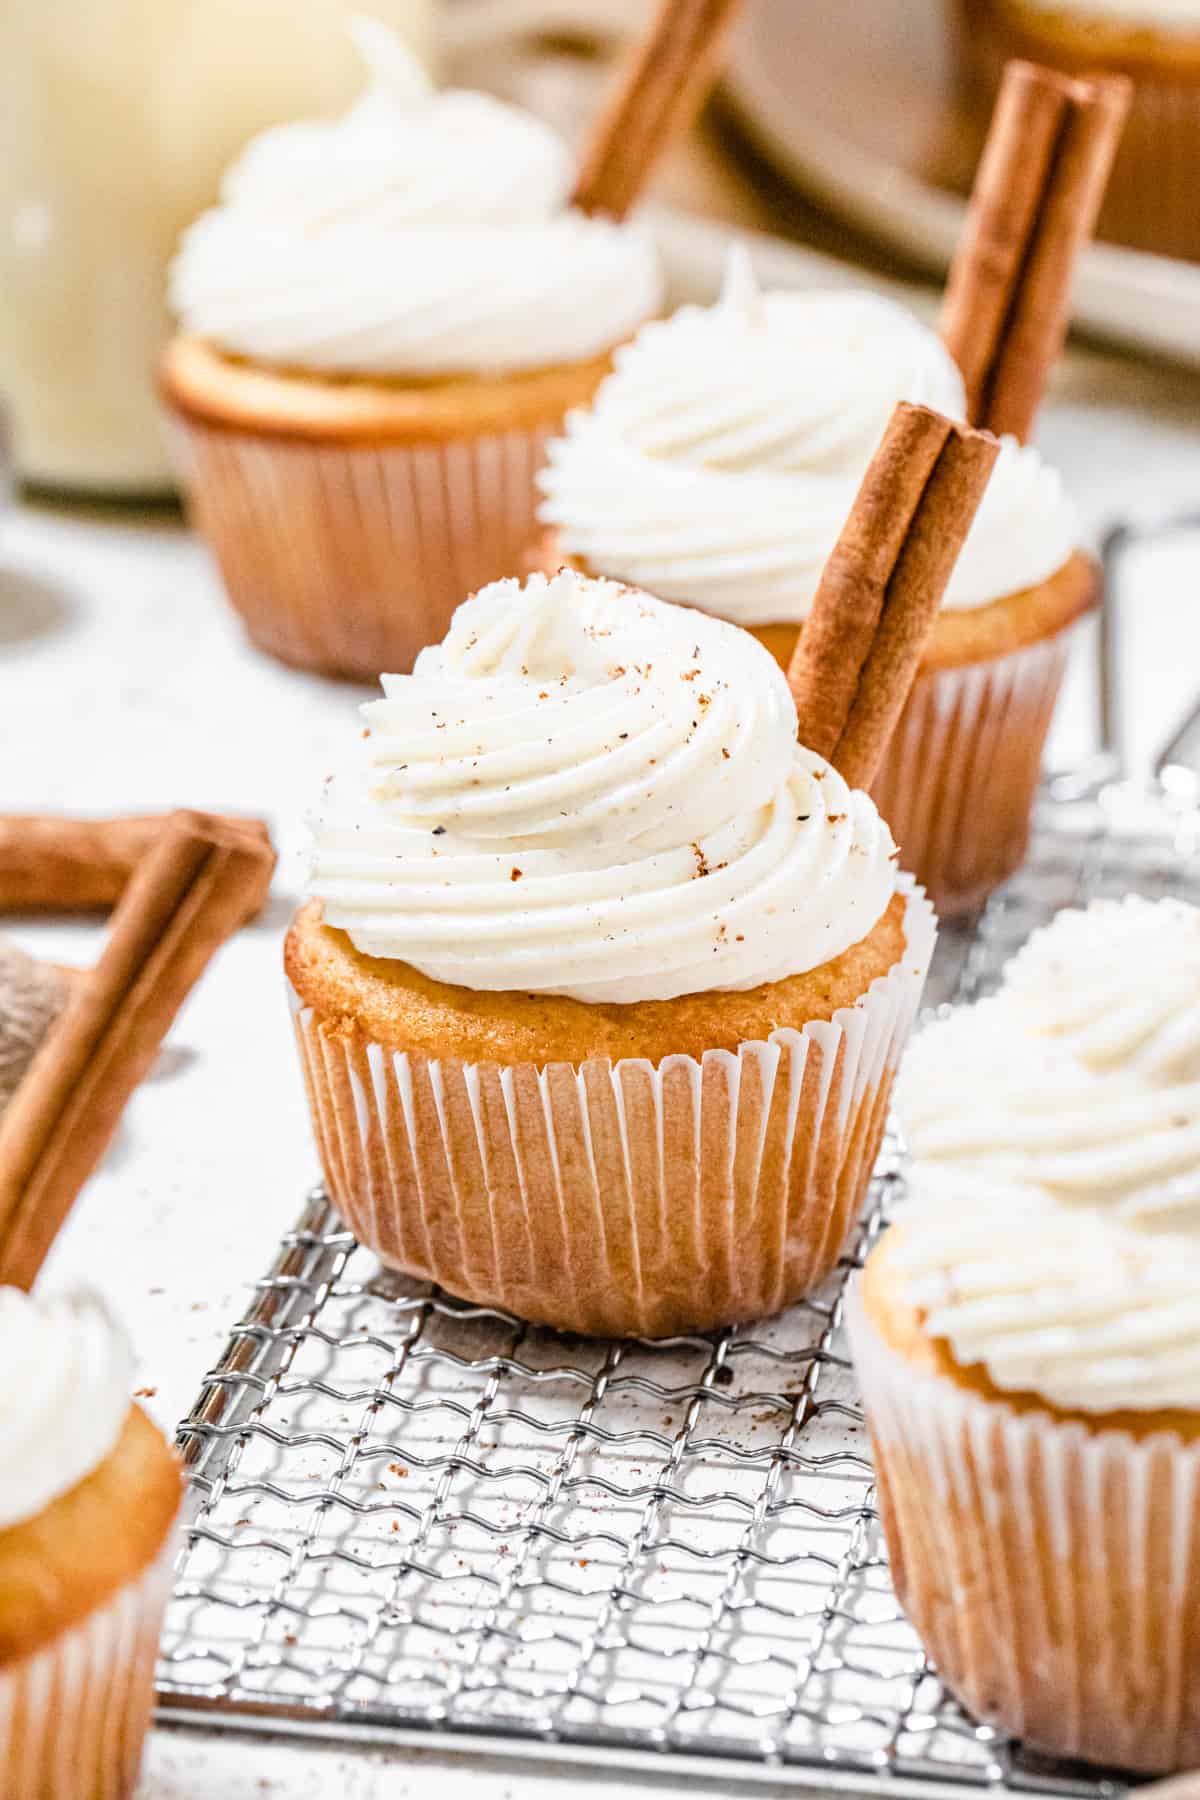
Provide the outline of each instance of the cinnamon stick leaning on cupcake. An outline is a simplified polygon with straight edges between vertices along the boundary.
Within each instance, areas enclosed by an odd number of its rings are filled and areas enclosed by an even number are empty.
[[[838,772],[838,753],[866,780],[918,664],[921,643],[997,452],[994,439],[904,406],[871,467],[817,603],[830,651],[797,673],[804,714],[831,737],[832,763],[797,741],[797,710],[782,671],[756,639],[727,623],[573,571],[490,585],[460,607],[445,638],[363,709],[366,728],[355,764],[329,783],[314,823],[311,899],[291,925],[285,955],[300,1053],[325,1177],[343,1217],[385,1261],[474,1301],[582,1333],[663,1335],[771,1312],[810,1290],[832,1269],[862,1201],[882,1132],[894,1071],[923,987],[935,937],[932,909],[910,878],[897,875],[893,838],[867,795]]]
[[[879,1499],[897,1593],[945,1682],[976,1716],[1055,1754],[1152,1773],[1200,1765],[1200,1175],[1200,910],[1177,901],[1133,897],[1063,912],[1015,957],[998,994],[929,1027],[914,1041],[898,1086],[898,1111],[914,1156],[911,1199],[871,1254],[847,1316],[874,1449]]]
[[[1068,83],[1046,72],[1014,69],[979,178],[966,234],[947,292],[942,341],[901,307],[865,292],[758,292],[745,254],[733,257],[721,302],[649,324],[622,353],[589,410],[576,410],[549,449],[537,566],[576,565],[745,625],[787,666],[826,561],[893,404],[903,398],[1009,435],[926,646],[920,673],[872,792],[901,842],[903,856],[943,913],[966,912],[1015,869],[1024,855],[1044,744],[1066,664],[1072,624],[1096,602],[1098,575],[1058,476],[1024,440],[1065,332],[1071,270],[1090,228],[1121,118],[1122,88]]]
[[[663,304],[657,250],[644,228],[624,222],[663,147],[699,105],[736,0],[664,0],[575,174],[566,144],[535,116],[479,92],[433,91],[418,64],[382,23],[360,17],[350,27],[368,70],[368,90],[341,120],[290,124],[258,136],[225,175],[220,202],[186,233],[171,276],[171,301],[180,329],[164,354],[160,379],[197,525],[213,546],[228,593],[255,644],[284,661],[334,674],[374,678],[381,668],[407,670],[422,646],[441,637],[462,595],[515,569],[535,527],[535,473],[567,410],[588,400],[610,365],[610,353]]]

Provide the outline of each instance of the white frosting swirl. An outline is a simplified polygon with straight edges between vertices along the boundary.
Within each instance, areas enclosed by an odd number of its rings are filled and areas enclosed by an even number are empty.
[[[906,1058],[896,1098],[915,1161],[903,1256],[911,1269],[910,1299],[927,1311],[927,1331],[948,1341],[962,1364],[982,1363],[998,1387],[1035,1392],[1064,1410],[1200,1409],[1200,911],[1177,901],[1129,898],[1062,913],[1016,957],[1000,993],[922,1032]]]
[[[821,965],[869,934],[894,893],[894,844],[871,801],[795,741],[796,714],[784,676],[756,640],[730,626],[619,585],[567,574],[493,583],[460,607],[443,644],[423,650],[410,676],[384,676],[385,698],[362,708],[370,729],[355,769],[330,784],[315,830],[312,889],[324,902],[324,916],[367,954],[403,959],[435,979],[478,989],[562,994],[587,1002],[633,1002],[709,990],[750,988]]]
[[[937,336],[901,307],[869,293],[759,293],[743,253],[732,258],[723,296],[715,308],[684,308],[668,321],[649,324],[621,353],[590,409],[569,415],[565,436],[550,445],[540,517],[558,529],[561,548],[594,569],[746,625],[799,619],[808,613],[819,578],[897,401],[908,399],[961,419],[966,409],[962,378]],[[1035,584],[1062,568],[1077,541],[1077,526],[1058,477],[1033,450],[1007,439],[944,598],[946,607],[975,608]]]
[[[187,231],[171,274],[171,302],[184,330],[256,361],[322,373],[422,377],[463,373],[499,373],[586,359],[620,342],[662,304],[657,254],[644,231],[566,210],[572,159],[558,135],[531,115],[479,93],[433,90],[400,41],[375,20],[358,19],[351,28],[371,74],[367,92],[342,119],[285,124],[256,138],[224,177],[221,202]]]
[[[13,1288],[0,1288],[0,1361],[5,1369],[0,1401],[0,1531],[34,1517],[92,1473],[115,1448],[130,1407],[133,1359],[126,1337],[97,1296],[86,1292],[42,1301]]]

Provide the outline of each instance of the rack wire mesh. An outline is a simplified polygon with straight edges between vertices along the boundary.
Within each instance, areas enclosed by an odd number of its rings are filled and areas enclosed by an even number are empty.
[[[190,1532],[163,1641],[158,1691],[165,1715],[386,1740],[426,1730],[513,1748],[587,1746],[592,1757],[701,1756],[729,1782],[766,1773],[801,1784],[921,1792],[980,1786],[1093,1797],[1117,1791],[1121,1778],[1043,1760],[968,1718],[941,1686],[891,1590],[856,1391],[840,1329],[844,1283],[903,1196],[903,1163],[889,1141],[859,1227],[837,1272],[813,1299],[756,1325],[662,1342],[597,1342],[561,1337],[384,1272],[342,1226],[320,1191],[311,1195],[179,1434],[192,1480]],[[1090,799],[1044,804],[1028,865],[969,929],[945,931],[930,984],[934,1007],[984,993],[1018,944],[1062,906],[1131,890],[1200,900],[1200,814],[1111,784]]]

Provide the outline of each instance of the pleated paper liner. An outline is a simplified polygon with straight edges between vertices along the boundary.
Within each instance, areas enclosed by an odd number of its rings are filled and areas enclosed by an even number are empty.
[[[880,1507],[897,1595],[943,1679],[973,1715],[1056,1755],[1147,1772],[1164,1772],[1200,1764],[1200,1448],[1167,1431],[1139,1440],[1126,1432],[1094,1430],[1040,1413],[1023,1413],[915,1368],[886,1344],[867,1317],[856,1281],[849,1292],[847,1319],[872,1440]]]
[[[420,648],[443,637],[455,608],[477,588],[516,571],[535,524],[535,479],[555,424],[435,442],[340,445],[272,437],[177,416],[172,427],[176,458],[198,528],[214,551],[228,595],[256,646],[286,663],[332,674],[375,681],[381,672],[408,672]]]
[[[1026,854],[1044,747],[1068,662],[1073,625],[1055,634],[1004,656],[977,663],[919,673],[870,791],[900,847],[902,866],[916,874],[941,917],[951,917],[976,907],[1020,866]]]
[[[153,1701],[157,1648],[177,1544],[172,1534],[166,1548],[138,1580],[124,1585],[102,1606],[33,1655],[0,1666],[0,1790],[6,1800],[125,1800],[134,1792]]]
[[[1195,202],[1195,172],[1200,166],[1200,22],[1185,32],[1096,20],[1085,0],[1053,10],[1012,0],[953,0],[955,58],[981,124],[989,114],[1007,61],[1015,57],[1051,65],[1069,74],[1128,73],[1135,83],[1132,101],[1100,215],[1097,235],[1139,250],[1193,260],[1200,258],[1200,217]]]
[[[774,1312],[817,1286],[833,1267],[861,1205],[880,1143],[894,1072],[919,1002],[935,939],[934,913],[920,890],[904,877],[906,954],[834,1020],[773,1032],[767,1041],[661,1061],[592,1059],[580,1065],[471,1065],[390,1050],[292,999],[296,1033],[323,1168],[331,1196],[356,1235],[386,1263],[477,1303],[498,1306],[540,1323],[587,1334],[663,1336]]]

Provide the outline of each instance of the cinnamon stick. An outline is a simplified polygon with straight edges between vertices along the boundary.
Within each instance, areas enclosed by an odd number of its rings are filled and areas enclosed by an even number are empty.
[[[826,564],[810,614],[800,634],[789,672],[801,742],[834,764],[851,786],[868,786],[906,700],[945,590],[1000,448],[991,435],[953,423],[927,407],[898,403],[833,553]]]
[[[599,116],[580,162],[572,203],[581,210],[622,219],[632,210],[663,150],[697,115],[716,73],[722,43],[742,0],[661,0],[650,32],[632,49],[611,96]]]
[[[0,815],[0,911],[108,909],[117,902],[132,874],[164,827],[164,815],[94,818],[42,815]],[[223,824],[230,830],[243,831],[269,849],[268,830],[260,819],[227,818]],[[215,824],[215,815],[198,813],[196,817]]]
[[[149,1068],[183,1000],[218,947],[263,903],[274,863],[274,852],[255,834],[200,814],[173,813],[136,869],[115,912],[105,951],[87,979],[78,983],[0,1121],[0,1283],[31,1286],[82,1185],[107,1147],[128,1098]]]
[[[973,189],[966,224],[948,276],[941,321],[942,340],[962,371],[967,392],[967,417],[972,424],[1026,440],[1069,324],[1071,283],[1078,254],[1092,235],[1130,100],[1131,83],[1121,76],[1076,79],[1026,62],[1012,61],[1007,66]]]

